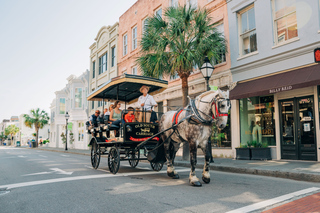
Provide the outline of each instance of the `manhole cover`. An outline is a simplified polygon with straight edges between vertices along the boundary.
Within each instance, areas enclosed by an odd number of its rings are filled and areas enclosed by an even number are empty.
[[[10,192],[11,191],[6,189],[8,188],[0,188],[0,195],[2,195],[6,194]]]

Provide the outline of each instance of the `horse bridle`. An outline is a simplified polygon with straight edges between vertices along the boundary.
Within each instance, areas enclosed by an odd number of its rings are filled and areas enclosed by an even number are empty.
[[[212,106],[213,105],[215,105],[215,112],[216,113],[212,112],[212,119],[211,116],[205,113],[198,109],[197,110],[211,119],[211,123],[219,117],[228,116],[228,113],[221,113],[220,108],[220,104],[221,106],[222,102],[227,101],[227,105],[230,105],[230,100],[225,98],[221,98],[220,97],[216,98],[213,98],[210,102],[199,100],[200,103],[208,103]],[[201,118],[203,119],[202,116]]]

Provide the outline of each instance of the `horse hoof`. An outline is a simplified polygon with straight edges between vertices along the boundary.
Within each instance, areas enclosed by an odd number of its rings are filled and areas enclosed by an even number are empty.
[[[192,182],[191,185],[197,187],[201,187],[203,185],[198,181],[194,182]]]
[[[210,183],[210,178],[202,177],[202,180],[205,181],[203,182],[207,184]]]
[[[171,177],[174,179],[179,179],[179,175],[177,174]]]
[[[169,172],[171,173],[167,172],[167,175],[170,177],[174,178],[175,175],[174,172]]]

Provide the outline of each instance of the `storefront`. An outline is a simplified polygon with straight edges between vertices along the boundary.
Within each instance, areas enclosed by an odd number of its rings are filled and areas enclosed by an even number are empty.
[[[272,159],[279,159],[306,160],[320,161],[319,156],[320,139],[319,122],[319,95],[320,75],[320,64],[311,64],[311,65],[265,77],[238,83],[236,87],[230,93],[230,99],[232,99],[233,105],[237,109],[233,109],[233,119],[232,124],[235,128],[232,129],[233,141],[233,148],[249,143],[255,142],[263,144],[268,144],[272,151]]]

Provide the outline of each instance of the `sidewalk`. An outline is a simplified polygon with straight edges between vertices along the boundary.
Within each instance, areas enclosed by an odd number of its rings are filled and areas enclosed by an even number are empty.
[[[211,170],[227,172],[235,173],[250,174],[268,176],[284,178],[297,180],[304,181],[316,182],[320,182],[320,163],[312,161],[298,161],[276,160],[264,161],[242,160],[237,160],[225,158],[214,158],[214,163],[209,164]],[[90,156],[90,150],[85,150],[69,149],[66,151],[62,148],[40,147],[36,148],[36,149],[49,151],[69,153],[86,155]],[[190,167],[190,161],[183,161],[181,156],[177,156],[174,163],[175,166]],[[196,167],[202,169],[204,164],[204,156],[198,156],[198,162]]]

